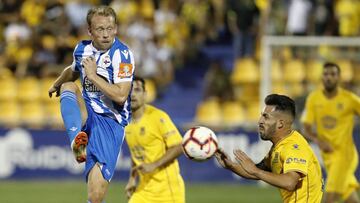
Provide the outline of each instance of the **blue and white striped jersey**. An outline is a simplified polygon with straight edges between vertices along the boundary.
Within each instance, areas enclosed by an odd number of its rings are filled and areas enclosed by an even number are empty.
[[[126,45],[121,42],[116,38],[115,38],[114,42],[110,49],[106,51],[98,51],[93,45],[91,40],[85,40],[78,43],[74,50],[73,57],[72,70],[80,73],[82,88],[83,89],[82,94],[87,105],[92,107],[92,108],[96,113],[105,115],[115,119],[125,127],[128,123],[131,117],[130,98],[130,94],[124,105],[120,105],[114,102],[107,97],[94,85],[88,80],[82,65],[82,60],[92,55],[96,59],[97,67],[97,74],[108,82],[112,84],[124,82],[132,82],[135,67],[133,54]]]

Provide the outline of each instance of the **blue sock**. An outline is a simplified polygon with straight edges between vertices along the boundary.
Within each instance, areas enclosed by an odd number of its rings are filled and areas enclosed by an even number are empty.
[[[74,140],[75,136],[80,132],[81,128],[82,119],[81,118],[81,113],[80,108],[78,104],[77,98],[74,92],[68,91],[63,91],[60,96],[61,112],[65,128],[69,137],[70,141],[70,143]]]

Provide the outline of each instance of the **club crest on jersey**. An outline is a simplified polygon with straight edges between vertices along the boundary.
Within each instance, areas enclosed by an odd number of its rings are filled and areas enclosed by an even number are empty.
[[[294,144],[293,146],[293,150],[294,149],[298,150],[299,149],[299,145],[298,144]]]
[[[342,103],[338,103],[337,106],[338,111],[339,110],[343,110],[344,109],[344,105]]]
[[[120,63],[119,67],[119,71],[118,76],[120,78],[128,78],[132,76],[133,68],[132,64],[124,63]]]
[[[104,57],[103,55],[101,66],[104,68],[106,68],[110,66],[111,64],[111,60],[109,55],[105,55]]]

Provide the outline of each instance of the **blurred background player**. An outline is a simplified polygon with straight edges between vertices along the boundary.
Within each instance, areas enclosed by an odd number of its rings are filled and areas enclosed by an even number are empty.
[[[124,126],[126,126],[130,117],[130,92],[134,68],[134,60],[131,51],[121,42],[115,37],[117,33],[117,22],[114,10],[110,7],[105,6],[101,6],[90,9],[87,14],[88,32],[92,40],[85,40],[80,42],[76,47],[73,54],[74,60],[70,66],[66,67],[49,90],[49,96],[51,97],[53,93],[60,94],[61,111],[65,127],[70,140],[72,149],[76,158],[79,163],[86,161],[85,168],[85,172],[88,185],[88,200],[92,203],[99,203],[103,201],[110,181],[113,175],[118,156],[122,143],[124,135]],[[82,94],[74,81],[80,76],[83,89]]]
[[[234,153],[237,162],[233,162],[221,149],[215,154],[220,165],[238,175],[249,179],[262,180],[276,187],[280,188],[281,195],[284,202],[305,202],[320,203],[322,198],[322,177],[320,165],[314,153],[309,145],[299,132],[292,129],[292,125],[295,118],[295,103],[291,98],[281,95],[274,94],[266,96],[265,100],[266,105],[259,120],[259,133],[262,140],[269,140],[274,144],[266,157],[260,163],[255,165],[253,161],[241,150],[235,150]]]
[[[182,148],[181,146],[182,138],[179,132],[167,114],[153,106],[145,104],[146,93],[144,80],[142,78],[134,77],[131,99],[132,119],[130,123],[125,129],[126,135],[126,141],[130,150],[133,167],[130,172],[130,177],[125,189],[130,203],[172,202],[177,203],[185,203],[185,194],[184,183],[180,173],[179,165],[177,159],[182,153]],[[137,183],[137,177],[139,182]]]
[[[337,202],[340,198],[347,202],[360,202],[356,190],[359,185],[355,177],[355,173],[358,163],[358,153],[352,137],[354,125],[354,115],[360,113],[360,98],[354,94],[338,86],[340,81],[340,67],[334,63],[325,63],[323,66],[323,74],[322,76],[323,88],[311,92],[307,99],[305,110],[302,116],[302,120],[304,128],[304,136],[319,146],[327,174],[327,178],[325,190],[325,203]],[[316,132],[313,131],[313,127],[316,127]]]

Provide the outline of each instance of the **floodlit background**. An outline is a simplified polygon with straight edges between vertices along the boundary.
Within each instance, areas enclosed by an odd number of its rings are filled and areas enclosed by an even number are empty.
[[[294,98],[300,115],[308,92],[322,85],[320,80],[322,64],[326,61],[338,62],[342,70],[342,86],[360,95],[360,38],[358,38],[360,25],[360,0],[156,0],[1,0],[0,5],[0,202],[50,203],[55,202],[86,202],[86,186],[82,173],[83,167],[74,161],[62,123],[58,98],[48,98],[48,90],[54,80],[66,66],[72,63],[72,51],[79,40],[88,38],[85,18],[88,9],[95,5],[105,4],[113,7],[118,15],[119,25],[119,38],[129,46],[134,53],[136,64],[136,74],[147,79],[148,102],[168,112],[182,133],[194,125],[202,125],[212,128],[217,134],[220,146],[231,154],[233,149],[240,148],[256,161],[260,161],[270,147],[270,143],[260,141],[256,132],[256,124],[264,96],[270,92],[286,94]],[[235,176],[219,167],[213,159],[202,163],[193,162],[182,156],[180,160],[181,172],[185,179],[187,203],[215,202],[230,203],[237,202],[273,203],[281,201],[277,190],[260,182],[248,181]],[[130,165],[129,153],[125,143],[115,173],[106,202],[125,202],[124,187]],[[358,146],[360,142],[358,127],[353,134]],[[295,127],[300,128],[297,121]]]

